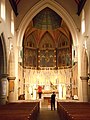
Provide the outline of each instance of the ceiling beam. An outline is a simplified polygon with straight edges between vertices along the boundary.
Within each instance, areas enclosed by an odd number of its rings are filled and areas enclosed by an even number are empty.
[[[79,0],[78,9],[78,13],[77,11],[78,16],[79,16],[85,4],[85,2],[88,0]]]
[[[80,1],[81,0],[75,0],[75,1],[77,4],[78,5]]]
[[[17,9],[17,5],[15,0],[9,0],[10,3],[14,12],[17,17],[18,14]]]
[[[17,6],[19,4],[20,0],[15,0]]]

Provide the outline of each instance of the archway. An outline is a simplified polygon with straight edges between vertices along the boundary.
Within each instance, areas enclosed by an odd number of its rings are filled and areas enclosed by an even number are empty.
[[[20,25],[17,30],[18,35],[17,40],[17,46],[20,46],[18,47],[22,46],[22,42],[25,31],[28,25],[33,18],[42,10],[47,7],[48,7],[54,11],[59,15],[60,15],[67,25],[70,30],[73,40],[74,47],[75,46],[77,46],[78,42],[78,36],[76,28],[77,28],[72,18],[67,12],[64,8],[54,1],[49,0],[45,0],[43,1],[37,2],[39,3],[34,6],[33,7],[33,8],[29,10],[25,17],[23,19]]]
[[[75,29],[76,27],[72,19],[66,11],[59,5],[59,6],[58,8],[58,4],[54,2],[50,1],[49,1],[45,0],[47,1],[42,1],[38,3],[38,5],[33,7],[33,10],[30,10],[21,23],[19,27],[18,35],[18,39],[17,44],[19,47],[19,48],[21,47],[22,49],[22,42],[25,31],[31,21],[39,12],[48,7],[49,8],[56,12],[59,16],[61,16],[63,20],[64,20],[68,27],[70,31],[72,36],[74,46],[75,45],[77,45],[77,39],[78,41],[77,36],[77,34]],[[62,72],[63,74],[64,72],[63,77],[65,73],[65,77],[66,75],[66,69],[65,71],[61,71],[60,75]],[[66,89],[65,86],[65,85],[59,87],[63,88],[61,89]],[[29,88],[28,87],[28,85],[27,85],[25,89]],[[66,40],[65,42],[62,44],[66,44]],[[65,62],[62,63],[65,64]],[[27,72],[30,73],[30,71]],[[61,37],[64,38],[66,37]],[[65,60],[65,55],[64,58]],[[72,86],[67,86],[70,87]],[[68,62],[67,64],[69,64]],[[66,81],[66,78],[65,79]],[[66,93],[65,94],[66,96]]]
[[[5,104],[7,99],[7,62],[6,51],[5,40],[3,32],[0,37],[0,104]]]

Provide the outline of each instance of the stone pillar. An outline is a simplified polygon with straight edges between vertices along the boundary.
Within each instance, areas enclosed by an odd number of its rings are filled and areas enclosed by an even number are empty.
[[[10,42],[10,52],[8,65],[9,67],[8,68],[9,70],[8,71],[9,75],[7,79],[8,79],[9,86],[8,90],[9,89],[8,97],[8,101],[11,102],[15,101],[15,84],[14,86],[15,82],[14,82],[16,78],[15,75],[15,60],[14,53],[12,39]]]
[[[84,76],[80,77],[82,81],[82,93],[83,95],[82,96],[83,102],[88,102],[88,79],[90,78],[86,77],[82,77]]]
[[[9,87],[8,100],[10,102],[14,102],[15,100],[15,92],[14,85],[15,87],[14,82],[14,80],[17,78],[15,77],[9,77],[7,78],[9,82]]]
[[[0,77],[0,104],[6,104],[7,98],[7,78],[8,74],[1,74]]]
[[[82,84],[81,82],[82,88],[82,100],[83,102],[87,102],[88,100],[88,78],[89,80],[88,73],[88,58],[87,53],[85,48],[83,49],[82,60],[81,73],[81,78],[80,76],[81,80]]]

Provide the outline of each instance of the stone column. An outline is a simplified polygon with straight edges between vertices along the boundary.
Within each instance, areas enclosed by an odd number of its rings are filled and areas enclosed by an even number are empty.
[[[88,79],[90,78],[86,77],[82,77],[84,76],[80,77],[82,81],[82,91],[83,95],[82,96],[83,102],[88,102]]]
[[[9,67],[8,66],[9,70],[8,69],[9,73],[8,71],[9,75],[7,79],[8,79],[9,86],[8,90],[9,88],[8,97],[8,101],[11,102],[15,101],[15,84],[14,86],[15,82],[15,78],[16,80],[15,73],[15,62],[14,51],[12,41],[10,41],[11,43],[10,44],[11,48],[10,46],[10,52],[8,65]]]
[[[6,104],[7,98],[7,78],[8,74],[1,74],[0,77],[0,104]]]
[[[89,80],[88,73],[88,58],[87,53],[85,48],[83,49],[82,60],[81,73],[81,77],[80,77],[82,82],[81,86],[82,84],[82,100],[83,102],[87,102],[88,100],[88,78]]]
[[[8,97],[8,101],[11,102],[15,101],[15,95],[14,91],[15,93],[14,88],[14,80],[17,78],[15,77],[9,77],[7,78],[9,82],[9,90]]]

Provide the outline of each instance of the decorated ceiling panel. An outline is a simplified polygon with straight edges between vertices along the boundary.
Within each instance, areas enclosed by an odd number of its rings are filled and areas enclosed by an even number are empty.
[[[46,30],[53,30],[59,28],[60,28],[62,19],[59,15],[49,8],[48,7],[44,9],[36,15],[33,19],[33,26],[36,28]]]
[[[72,0],[76,5],[77,3],[77,11],[76,10],[75,13],[78,12],[77,13],[79,16],[87,0]],[[19,4],[24,2],[21,1],[23,0],[9,0],[9,2],[10,2],[13,9],[17,17],[18,14],[19,16],[18,8],[19,10]],[[59,1],[57,0],[56,0],[57,2]],[[36,0],[36,1],[37,1],[38,0]],[[34,2],[34,1],[33,0],[33,2]],[[68,3],[69,5],[69,2]],[[28,4],[28,3],[27,2],[27,4]]]
[[[66,67],[71,67],[72,61],[72,38],[69,30],[67,26],[60,16],[54,12],[54,11],[49,8],[45,8],[34,17],[30,23],[27,28],[24,36],[23,49],[23,64],[25,68],[29,68],[42,69],[50,67],[50,68],[55,69]]]

